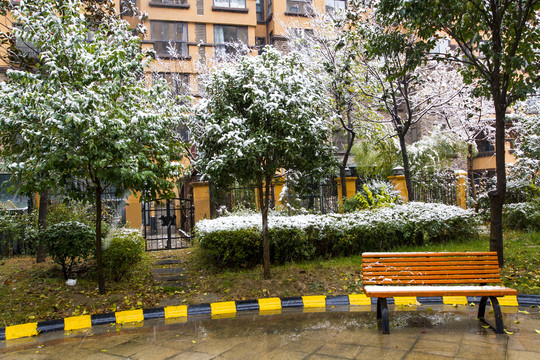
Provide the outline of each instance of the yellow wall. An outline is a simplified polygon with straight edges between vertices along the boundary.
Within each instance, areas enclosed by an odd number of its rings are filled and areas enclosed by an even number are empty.
[[[126,202],[126,227],[136,229],[141,229],[142,223],[142,211],[141,204],[138,197],[137,198],[134,194],[130,194]]]
[[[395,190],[400,192],[401,194],[402,200],[406,202],[408,201],[408,191],[406,185],[405,176],[403,175],[398,175],[396,176],[389,176],[388,178],[391,183],[392,183]]]
[[[473,159],[473,170],[496,170],[496,156],[494,152],[493,155],[485,157],[477,157]],[[511,142],[507,140],[505,143],[506,152],[505,155],[505,160],[506,164],[514,164],[516,160],[515,156],[508,150],[511,150]]]
[[[195,211],[194,218],[195,223],[202,219],[210,219],[210,200],[209,187],[208,183],[204,182],[196,182],[191,184],[193,191],[193,203]]]
[[[347,189],[346,198],[352,198],[356,192],[356,177],[346,177],[346,183]],[[341,182],[341,178],[335,178],[336,184],[337,182],[338,200],[340,209],[342,209],[343,205],[343,200]]]

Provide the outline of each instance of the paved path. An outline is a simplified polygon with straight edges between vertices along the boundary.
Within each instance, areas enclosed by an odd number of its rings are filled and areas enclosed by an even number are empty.
[[[146,359],[150,360],[165,359],[277,359],[281,360],[308,359],[312,360],[333,359],[431,359],[487,359],[491,360],[540,359],[540,336],[535,330],[540,330],[540,316],[538,308],[506,308],[504,314],[505,326],[514,331],[514,335],[495,335],[491,329],[485,329],[476,319],[476,307],[435,305],[429,308],[424,306],[414,309],[391,310],[391,335],[382,335],[377,329],[374,313],[363,308],[317,313],[285,312],[281,314],[260,316],[252,314],[241,315],[236,318],[213,320],[206,317],[185,322],[174,323],[169,320],[156,320],[143,326],[123,326],[118,332],[115,326],[100,326],[78,333],[63,334],[52,333],[33,338],[21,339],[0,343],[0,359]]]

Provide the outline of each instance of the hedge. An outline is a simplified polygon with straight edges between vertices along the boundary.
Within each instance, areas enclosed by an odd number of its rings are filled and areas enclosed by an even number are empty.
[[[476,232],[477,224],[474,213],[457,207],[440,204],[414,203],[344,214],[308,215],[285,216],[275,215],[269,217],[269,237],[272,264],[282,264],[289,261],[296,261],[352,255],[367,251],[384,251],[400,245],[419,245],[445,241],[456,238],[474,236]],[[195,239],[208,262],[219,267],[252,267],[262,262],[261,215],[255,214],[241,216],[235,215],[209,220],[202,220],[197,223],[195,230]]]

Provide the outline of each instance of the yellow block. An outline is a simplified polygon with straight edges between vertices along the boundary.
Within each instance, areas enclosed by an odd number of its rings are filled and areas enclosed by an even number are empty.
[[[142,309],[138,309],[136,310],[132,310],[117,312],[115,313],[116,321],[119,324],[131,322],[140,322],[144,320],[143,310]]]
[[[417,299],[416,297],[412,297],[401,296],[397,297],[394,297],[394,299],[395,305],[399,306],[400,305],[416,305]]]
[[[350,293],[349,298],[350,305],[371,305],[371,298],[366,296],[365,294],[351,294]]]
[[[188,320],[187,316],[184,317],[168,318],[165,319],[165,324],[171,324],[186,323]]]
[[[6,340],[16,339],[20,338],[33,336],[37,335],[37,322],[33,323],[29,323],[5,327],[5,336]]]
[[[187,305],[180,305],[178,306],[168,306],[164,308],[165,314],[165,319],[169,318],[186,317],[188,316],[187,307],[188,309]]]
[[[325,308],[326,306],[326,296],[322,295],[318,295],[320,296],[302,296],[304,309],[305,308]]]
[[[467,297],[465,296],[443,296],[443,304],[452,305],[456,304],[457,305],[468,305]]]
[[[268,298],[258,299],[259,309],[259,310],[264,312],[268,311],[272,311],[281,310],[281,302],[280,298],[275,297],[273,298]]]
[[[518,303],[517,296],[512,296],[506,295],[508,296],[499,297],[497,298],[500,306],[518,306]]]
[[[211,313],[212,317],[216,316],[236,314],[236,306],[234,301],[230,301],[228,302],[220,302],[212,303],[210,304],[211,308]]]
[[[86,328],[90,328],[92,326],[91,323],[91,316],[89,315],[84,315],[80,316],[68,317],[64,319],[64,328],[66,331],[70,330],[74,330]]]

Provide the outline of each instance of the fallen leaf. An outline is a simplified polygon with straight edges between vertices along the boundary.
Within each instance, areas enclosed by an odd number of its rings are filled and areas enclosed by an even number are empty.
[[[523,311],[521,310],[516,310],[520,313],[522,313],[527,315],[530,314],[528,311],[524,310]]]
[[[504,332],[509,335],[513,335],[514,333],[515,332],[505,329],[504,328]]]

